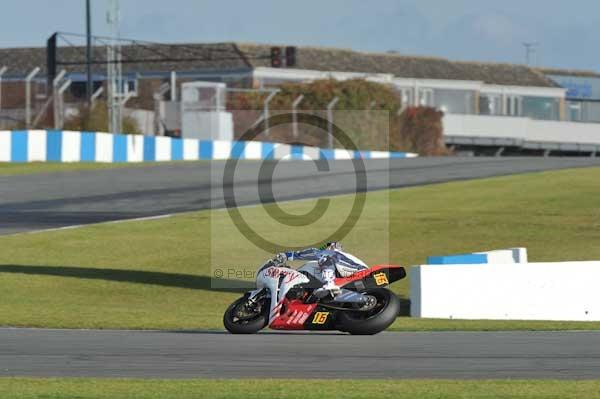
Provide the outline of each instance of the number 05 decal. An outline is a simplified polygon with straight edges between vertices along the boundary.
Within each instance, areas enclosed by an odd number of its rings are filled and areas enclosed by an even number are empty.
[[[330,312],[316,312],[314,317],[312,321],[312,324],[325,324],[327,320],[329,313]]]

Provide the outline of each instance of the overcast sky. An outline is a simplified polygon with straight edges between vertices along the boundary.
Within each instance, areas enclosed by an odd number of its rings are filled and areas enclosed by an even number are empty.
[[[393,50],[406,54],[440,56],[453,59],[525,63],[524,42],[539,42],[538,64],[553,67],[600,70],[600,0],[575,0],[563,1],[539,0],[311,0],[292,1],[280,0],[211,1],[192,0],[121,0],[121,30],[124,37],[161,42],[201,42],[234,41],[339,47],[371,51]],[[84,32],[84,0],[3,0],[0,15],[0,47],[41,46],[53,31]],[[106,34],[106,0],[93,0],[93,29],[95,34]]]

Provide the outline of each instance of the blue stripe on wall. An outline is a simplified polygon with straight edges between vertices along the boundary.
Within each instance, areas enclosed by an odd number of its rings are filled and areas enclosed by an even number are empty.
[[[11,134],[11,162],[28,162],[28,131],[24,130],[20,131],[13,131]]]
[[[231,153],[231,157],[234,159],[244,159],[245,155],[246,142],[244,141],[234,141],[232,142]]]
[[[113,162],[127,162],[127,141],[125,135],[115,134],[113,138]]]
[[[171,141],[171,160],[175,161],[182,160],[183,160],[183,140],[178,138],[172,138]]]
[[[52,130],[48,130],[47,132],[46,161],[54,161],[58,162],[62,161],[62,131]]]
[[[273,160],[274,158],[274,144],[272,143],[266,142],[262,142],[261,145],[261,158],[264,160]]]
[[[199,158],[205,160],[209,160],[213,158],[213,142],[211,141],[200,141],[199,150]]]
[[[80,161],[86,161],[93,162],[97,159],[95,157],[96,145],[96,137],[95,133],[91,132],[82,132],[81,134]]]
[[[402,152],[390,152],[390,158],[405,158],[406,156],[406,154]]]
[[[334,150],[328,149],[319,149],[320,157],[320,159],[331,160],[335,159],[334,158]]]
[[[484,264],[488,263],[486,254],[461,254],[463,255],[440,256],[430,256],[427,260],[427,264],[434,265],[459,264]]]
[[[156,141],[154,136],[144,136],[143,143],[143,161],[155,161],[155,155]]]
[[[298,160],[302,160],[303,158],[303,146],[301,145],[292,145],[290,155],[291,153],[291,159]]]

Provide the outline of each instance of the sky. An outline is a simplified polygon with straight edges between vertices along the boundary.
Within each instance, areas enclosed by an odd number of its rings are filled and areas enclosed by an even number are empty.
[[[596,0],[373,0],[314,0],[290,1],[286,0],[216,1],[194,0],[121,0],[121,35],[128,38],[158,42],[217,42],[230,41],[337,47],[376,52],[396,51],[402,54],[436,56],[459,60],[525,63],[524,42],[538,42],[536,53],[531,60],[539,66],[600,71],[600,1]],[[85,33],[85,0],[3,0],[0,13],[0,47],[44,46],[48,36],[57,31]],[[105,36],[108,32],[106,21],[107,0],[92,0],[94,34]]]

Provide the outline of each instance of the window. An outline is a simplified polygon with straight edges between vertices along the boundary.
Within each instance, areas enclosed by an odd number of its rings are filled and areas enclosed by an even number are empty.
[[[138,83],[137,79],[125,78],[123,80],[123,93],[126,94],[130,93],[134,96],[138,96]]]
[[[505,114],[509,116],[521,116],[522,114],[522,98],[519,96],[515,96],[511,95],[506,97],[506,110]]]
[[[542,120],[560,120],[560,102],[558,98],[526,96],[522,98],[522,115],[530,118]]]
[[[398,90],[401,102],[401,108],[403,109],[405,108],[413,105],[413,101],[412,90],[411,88],[399,88]]]
[[[419,102],[418,102],[420,106],[426,106],[433,107],[434,105],[434,99],[433,90],[431,89],[419,89]]]
[[[582,104],[583,111],[582,114],[582,121],[587,122],[600,123],[600,101],[595,101],[593,102],[587,101]]]
[[[502,115],[502,102],[500,94],[481,94],[479,101],[479,110],[480,114],[485,115]]]
[[[582,107],[580,102],[568,102],[567,105],[567,112],[568,120],[571,121],[577,122],[582,121]]]
[[[87,82],[83,81],[75,81],[70,84],[69,90],[72,96],[77,99],[84,99],[86,96],[87,86]],[[102,86],[103,82],[101,81],[93,81],[93,92],[95,92]]]
[[[433,89],[433,105],[445,113],[454,114],[475,114],[475,94],[473,91],[463,90],[439,89]]]

